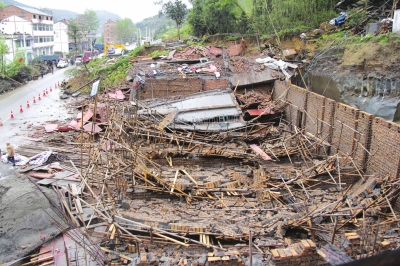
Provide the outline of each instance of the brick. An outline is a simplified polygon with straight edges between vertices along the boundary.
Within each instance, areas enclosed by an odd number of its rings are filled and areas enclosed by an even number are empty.
[[[308,240],[307,241],[309,244],[311,248],[316,248],[316,244],[311,240],[306,239]]]
[[[302,245],[303,245],[305,249],[307,249],[311,248],[311,245],[306,241],[308,240],[302,240],[300,241]]]
[[[271,250],[271,252],[274,258],[280,258],[280,256],[279,252],[275,249]]]

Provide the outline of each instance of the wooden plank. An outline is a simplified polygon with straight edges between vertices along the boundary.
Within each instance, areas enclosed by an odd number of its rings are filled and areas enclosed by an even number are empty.
[[[133,261],[133,258],[131,258],[122,254],[118,252],[113,251],[103,247],[100,247],[100,249],[106,252],[111,253],[117,255],[121,258],[131,261]]]
[[[174,178],[171,190],[171,193],[174,191],[175,185],[179,172],[179,170],[177,170]]]
[[[43,263],[38,266],[46,266],[54,264],[54,260],[51,260],[51,261],[44,263]]]
[[[49,242],[45,244],[40,247],[40,256],[39,254],[38,259],[42,259],[51,255],[53,255],[53,247],[52,242]],[[50,252],[52,253],[49,253]]]
[[[79,212],[77,213],[83,214],[83,211],[80,200],[76,197],[79,197],[79,194],[78,189],[76,185],[71,183],[72,184],[69,184],[72,194],[73,195],[75,196],[74,199],[77,211]]]
[[[116,228],[117,227],[114,227],[111,233],[110,239],[113,240],[115,238]]]
[[[38,263],[47,261],[52,260],[54,256],[52,255],[50,256],[48,256],[41,259],[39,259],[35,261],[29,262],[21,265],[24,266],[33,265]]]

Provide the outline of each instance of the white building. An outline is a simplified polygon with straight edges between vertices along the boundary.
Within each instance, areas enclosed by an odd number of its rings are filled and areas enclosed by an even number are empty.
[[[15,57],[18,50],[22,51],[26,50],[26,54],[28,62],[32,61],[33,45],[33,38],[31,34],[33,29],[32,28],[32,23],[20,17],[16,16],[11,16],[0,21],[0,30],[2,34],[5,38],[8,49],[8,53],[6,54],[6,58],[9,62]],[[25,47],[23,41],[25,38]]]
[[[69,51],[69,46],[68,27],[68,23],[65,19],[55,23],[53,27],[54,31],[54,52],[61,52],[66,55]]]
[[[26,34],[30,34],[33,38],[32,53],[33,57],[37,57],[40,55],[48,55],[53,54],[54,50],[54,32],[53,27],[54,23],[52,15],[43,12],[33,8],[22,7],[20,6],[10,5],[0,10],[0,18],[4,21],[13,16],[16,16],[30,22],[29,30],[25,29]],[[13,22],[9,20],[8,22],[12,22],[13,25],[8,25],[7,29],[17,28],[17,21]],[[4,32],[4,34],[14,34],[15,30],[10,30],[13,32]]]

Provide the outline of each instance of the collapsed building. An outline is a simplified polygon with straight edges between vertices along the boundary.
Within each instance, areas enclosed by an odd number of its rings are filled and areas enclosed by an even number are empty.
[[[291,84],[283,79],[295,73],[296,65],[282,65],[286,73],[279,67],[269,66],[269,59],[260,63],[236,56],[230,56],[222,50],[211,47],[195,56],[196,49],[190,48],[180,53],[181,58],[170,63],[143,58],[136,58],[128,79],[134,82],[125,90],[97,95],[96,101],[83,101],[80,113],[64,134],[73,134],[75,149],[46,147],[70,156],[57,164],[48,162],[22,170],[30,175],[40,190],[44,186],[52,187],[57,193],[59,200],[50,199],[57,217],[52,217],[61,234],[45,244],[24,265],[258,265],[337,265],[399,248],[397,223],[399,186],[400,140],[400,126]],[[215,68],[199,61],[214,52]],[[19,154],[33,156],[21,146]]]

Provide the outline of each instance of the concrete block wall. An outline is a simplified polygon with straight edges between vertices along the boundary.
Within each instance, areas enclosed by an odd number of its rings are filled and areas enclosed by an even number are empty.
[[[361,134],[356,134],[356,140],[354,150],[354,157],[357,163],[364,168],[365,168],[368,158],[371,142],[372,128],[371,130],[372,122],[375,116],[363,111],[359,111],[357,131]]]
[[[307,107],[307,98],[308,92],[305,90],[299,87],[295,86],[291,86],[290,90],[288,92],[287,96],[286,101],[290,103],[287,107],[286,109],[286,113],[287,119],[294,129],[294,126],[300,127],[304,126],[304,122],[306,117],[306,113],[304,111]]]
[[[313,92],[309,92],[307,98],[307,109],[305,119],[305,130],[315,136],[320,137],[322,130],[322,122],[320,122],[324,119],[325,103],[325,97]]]
[[[203,91],[203,80],[196,78],[178,78],[176,79],[170,79],[172,80],[164,79],[147,79],[144,88],[140,90],[139,97],[141,100],[146,99],[159,98],[175,96],[184,96]]]
[[[333,147],[331,150],[331,155],[336,154],[339,150],[352,156],[355,144],[356,133],[358,122],[359,109],[357,109],[341,103],[337,103],[334,118],[334,126],[332,138],[332,143]]]
[[[274,86],[273,99],[275,100],[282,96],[280,100],[290,103],[286,110],[286,120],[290,123],[297,125],[299,124],[299,113],[305,110],[310,118],[303,114],[303,124],[305,131],[314,134],[318,131],[313,122],[323,117],[320,138],[332,145],[330,154],[335,154],[339,150],[352,155],[363,170],[373,172],[385,177],[396,178],[400,178],[400,125],[385,120],[381,118],[376,118],[372,115],[352,107],[315,94],[304,89],[281,81],[276,81]],[[323,101],[323,104],[320,113],[315,110]]]
[[[400,126],[394,123],[385,120],[381,118],[375,118],[372,122],[372,134],[370,151],[372,155],[367,166],[368,169],[383,176],[383,177],[388,176],[392,178],[399,178],[400,152]]]
[[[324,109],[324,115],[322,125],[321,139],[329,143],[333,142],[332,141],[332,136],[334,120],[336,107],[336,101],[323,97],[325,98],[324,103],[325,104]],[[308,106],[308,110],[312,108],[312,106]]]
[[[275,81],[273,89],[272,98],[275,100],[280,99],[284,101],[285,99],[286,101],[287,96],[290,86],[286,83],[282,81],[276,80],[278,81]]]

